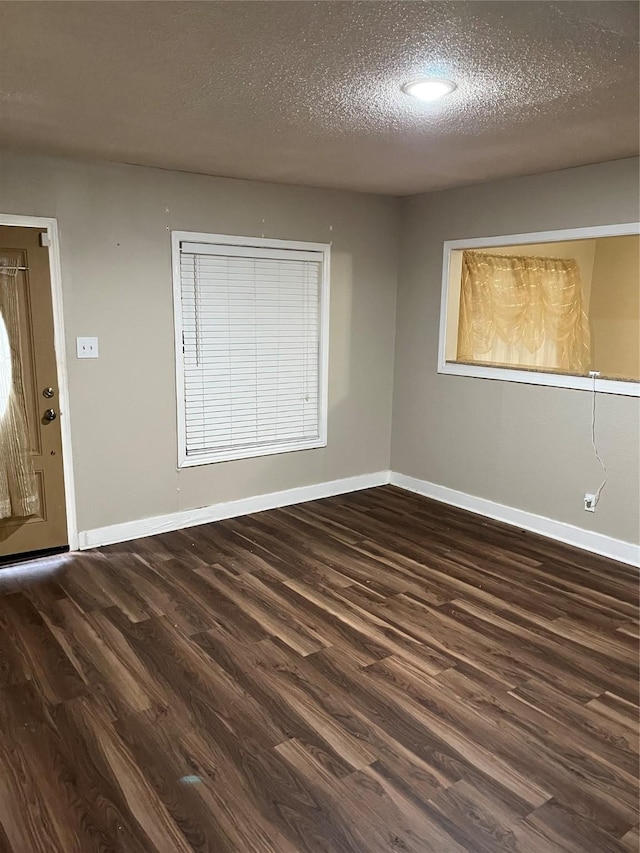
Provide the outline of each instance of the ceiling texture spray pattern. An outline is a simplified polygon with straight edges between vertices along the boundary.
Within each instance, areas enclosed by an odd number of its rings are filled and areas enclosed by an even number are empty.
[[[7,148],[125,162],[217,175],[402,195],[630,156],[638,153],[638,5],[634,2],[370,2],[270,2],[89,2],[0,2],[0,142]],[[450,96],[431,104],[420,103],[400,90],[403,83],[421,76],[446,77],[458,85]]]

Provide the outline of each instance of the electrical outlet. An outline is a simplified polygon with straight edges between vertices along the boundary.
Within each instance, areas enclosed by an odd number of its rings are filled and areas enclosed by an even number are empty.
[[[597,494],[585,493],[584,498],[584,507],[585,511],[591,512],[595,512],[597,504]]]

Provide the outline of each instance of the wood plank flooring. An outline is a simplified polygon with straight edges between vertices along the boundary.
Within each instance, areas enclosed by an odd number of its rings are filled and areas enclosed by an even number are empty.
[[[638,579],[636,570],[433,502],[389,486],[71,555],[60,572],[47,578],[17,580],[0,572],[0,850],[15,853],[171,853],[194,851],[249,853],[472,853],[620,852],[638,851]]]

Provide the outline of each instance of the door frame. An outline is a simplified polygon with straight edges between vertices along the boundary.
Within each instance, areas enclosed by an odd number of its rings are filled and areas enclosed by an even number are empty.
[[[63,466],[68,542],[71,551],[78,551],[78,536],[72,449],[68,379],[63,306],[62,278],[60,256],[57,218],[17,215],[0,213],[0,225],[4,226],[25,227],[46,229],[48,239],[51,291],[53,311],[54,339],[59,395],[60,421],[63,456]]]

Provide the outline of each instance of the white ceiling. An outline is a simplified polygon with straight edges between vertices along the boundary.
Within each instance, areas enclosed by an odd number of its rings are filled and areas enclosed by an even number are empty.
[[[9,148],[102,159],[225,176],[402,194],[631,156],[638,152],[638,5],[634,2],[321,2],[291,0],[287,2],[0,2],[0,141]],[[426,73],[455,79],[459,89],[437,105],[423,105],[399,91],[403,82]]]

